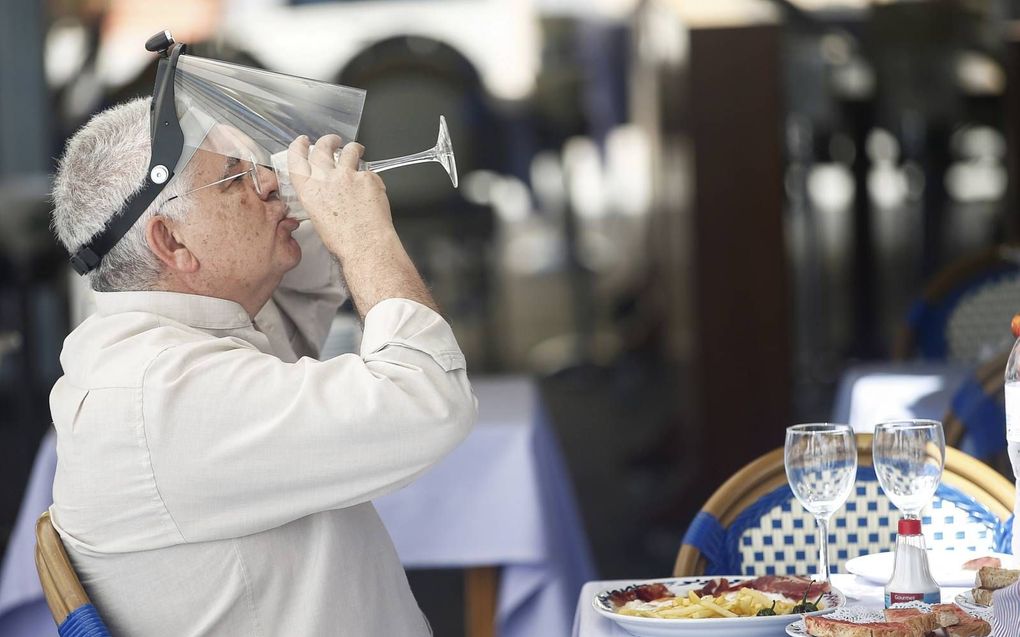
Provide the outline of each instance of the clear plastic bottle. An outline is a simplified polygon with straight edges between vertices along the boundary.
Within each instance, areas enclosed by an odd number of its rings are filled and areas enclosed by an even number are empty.
[[[915,518],[899,519],[893,573],[885,588],[885,608],[894,604],[912,601],[920,601],[931,604],[941,603],[940,589],[930,572],[924,538],[921,532],[921,521]]]
[[[1014,505],[1014,514],[1020,512],[1020,339],[1018,339],[1012,349],[1005,371],[1005,400],[1007,449],[1017,486],[1017,499]],[[1012,554],[1020,554],[1020,535],[1014,517],[1014,527],[1012,537]]]

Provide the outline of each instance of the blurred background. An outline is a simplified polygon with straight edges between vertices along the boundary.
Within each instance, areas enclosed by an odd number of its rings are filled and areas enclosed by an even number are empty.
[[[97,110],[152,90],[156,59],[141,46],[152,33],[167,27],[196,54],[368,89],[360,137],[371,160],[430,148],[440,113],[449,123],[462,183],[455,191],[435,163],[385,173],[396,226],[453,325],[474,374],[512,374],[533,377],[564,456],[600,578],[667,577],[685,529],[706,498],[740,466],[782,443],[784,426],[830,419],[841,375],[860,361],[888,360],[924,286],[956,260],[1016,239],[1020,226],[1016,198],[1020,75],[1020,0],[896,1],[838,0],[176,0],[170,4],[133,0],[0,0],[0,243],[0,549],[9,537],[39,441],[49,428],[48,391],[60,373],[58,355],[69,326],[69,267],[48,228],[50,178],[65,140]],[[999,344],[968,354],[975,363],[1011,344],[1006,319]],[[422,603],[441,631],[443,599]]]

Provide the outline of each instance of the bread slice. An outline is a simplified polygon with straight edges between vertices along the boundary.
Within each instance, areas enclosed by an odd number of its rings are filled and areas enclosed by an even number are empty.
[[[972,593],[975,603],[982,606],[992,606],[993,600],[993,590],[986,588],[972,588]]]
[[[917,609],[888,609],[884,611],[886,622],[864,623],[857,623],[816,616],[805,617],[804,622],[809,634],[814,637],[924,637],[940,628],[944,628],[949,637],[987,637],[992,629],[987,622],[971,615],[954,604],[939,604],[932,607],[932,612],[925,613]]]
[[[933,613],[938,616],[940,624],[946,629],[946,633],[951,637],[984,637],[990,634],[991,628],[988,622],[971,615],[955,604],[939,604],[932,607]]]
[[[971,618],[972,617],[955,604],[937,604],[932,606],[931,611],[935,615],[937,625],[944,628],[959,624],[962,620]]]
[[[905,624],[912,631],[919,635],[924,635],[942,626],[938,622],[938,617],[933,613],[926,613],[914,608],[904,608],[902,609],[886,609],[884,612],[886,622],[895,623],[897,622]]]
[[[954,626],[946,627],[946,631],[950,637],[985,637],[991,634],[991,627],[988,622],[978,618],[972,618],[969,620],[965,620]]]
[[[994,590],[1008,586],[1020,580],[1020,570],[998,568],[986,566],[979,569],[976,578],[975,588],[982,588]]]
[[[924,633],[920,632],[915,628],[903,622],[893,622],[857,623],[817,616],[808,616],[803,619],[808,632],[812,637],[923,637]]]

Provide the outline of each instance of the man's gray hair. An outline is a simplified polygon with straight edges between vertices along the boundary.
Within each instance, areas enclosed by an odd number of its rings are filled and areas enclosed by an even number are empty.
[[[54,180],[52,227],[63,246],[73,254],[104,228],[128,198],[142,187],[150,159],[149,105],[152,98],[140,98],[111,108],[96,115],[68,141]],[[145,239],[145,224],[156,213],[172,219],[182,219],[189,209],[181,197],[167,204],[166,200],[190,190],[190,170],[176,174],[134,225],[89,275],[92,288],[97,291],[151,290],[158,288],[163,265],[151,251]]]

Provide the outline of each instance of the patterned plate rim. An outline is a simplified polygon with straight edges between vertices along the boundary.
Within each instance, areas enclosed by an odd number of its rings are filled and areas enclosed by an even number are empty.
[[[625,615],[616,612],[608,597],[610,592],[633,585],[660,583],[685,587],[703,586],[713,580],[726,579],[733,583],[757,579],[751,576],[735,576],[719,575],[713,576],[650,579],[644,580],[624,580],[619,585],[600,591],[594,595],[592,602],[594,609],[600,614],[615,620],[624,620],[628,622],[693,626],[708,624],[715,626],[727,623],[740,623],[750,621],[765,621],[778,622],[782,619],[788,622],[798,621],[792,615],[781,615],[757,617],[742,617],[728,618],[724,617],[689,619],[662,618]],[[845,594],[830,585],[830,590],[822,597],[829,605],[825,608],[814,612],[800,615],[796,617],[826,615],[847,604]]]

